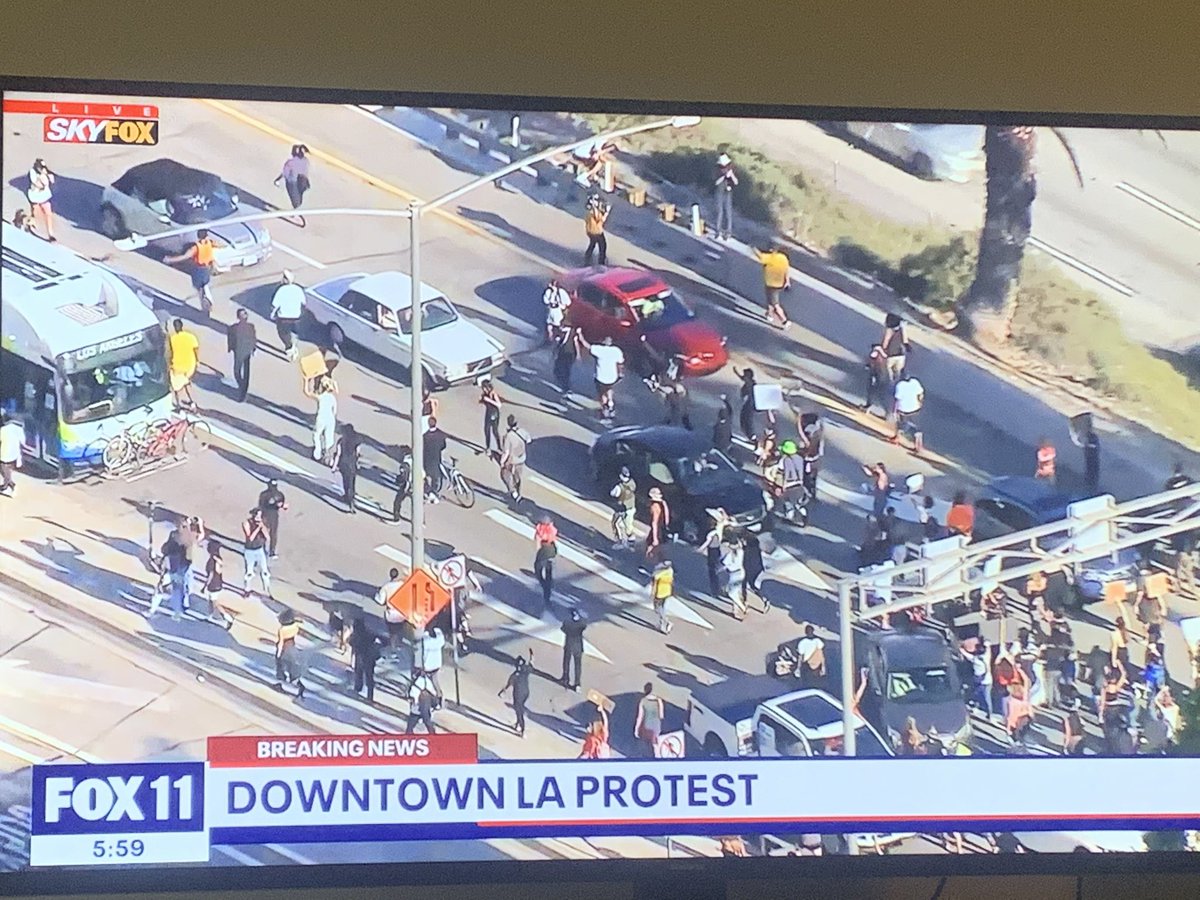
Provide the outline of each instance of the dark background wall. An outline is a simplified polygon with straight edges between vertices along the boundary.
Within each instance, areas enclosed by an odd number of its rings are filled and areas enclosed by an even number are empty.
[[[1200,7],[1192,0],[1115,4],[1007,0],[997,3],[838,3],[597,0],[574,3],[481,3],[477,0],[205,0],[194,2],[148,0],[0,0],[0,72],[25,75],[628,98],[677,99],[803,104],[1200,115],[1200,72],[1194,46],[1200,31]],[[793,879],[783,883],[746,885],[735,895],[760,900],[830,897],[928,898],[936,883],[929,879],[814,883]],[[1065,878],[951,879],[943,899],[1018,897],[1075,898],[1075,879]],[[1084,898],[1193,898],[1200,895],[1195,879],[1138,876],[1085,879]],[[573,897],[624,900],[629,886],[538,887],[476,890],[465,894],[496,900]],[[431,889],[403,893],[423,900],[462,899],[464,891]],[[396,895],[382,890],[344,893],[363,900]],[[1169,790],[1169,786],[1126,785],[1125,790]]]

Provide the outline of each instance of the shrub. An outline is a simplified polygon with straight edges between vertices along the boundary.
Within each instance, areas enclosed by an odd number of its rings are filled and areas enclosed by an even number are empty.
[[[974,277],[977,261],[977,247],[961,236],[957,236],[944,243],[931,245],[918,252],[905,256],[898,265],[898,283],[891,285],[901,294],[938,308],[951,308],[968,290]]]

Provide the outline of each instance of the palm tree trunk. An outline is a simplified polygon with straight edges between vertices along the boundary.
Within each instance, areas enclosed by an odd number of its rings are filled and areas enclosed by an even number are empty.
[[[976,276],[971,287],[959,304],[960,319],[974,336],[988,341],[1003,342],[1008,338],[1024,251],[1031,230],[1032,204],[1036,195],[1036,179],[1033,164],[1037,141],[1034,129],[1026,126],[987,126],[984,139],[986,182],[986,208],[980,239]]]

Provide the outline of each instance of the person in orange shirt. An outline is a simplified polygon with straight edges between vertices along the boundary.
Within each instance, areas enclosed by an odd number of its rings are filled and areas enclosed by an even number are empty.
[[[215,244],[206,229],[198,229],[196,240],[180,254],[165,256],[163,262],[171,265],[188,260],[193,264],[191,279],[193,287],[197,290],[200,308],[206,315],[212,313],[213,299],[210,284],[215,267]]]
[[[1053,484],[1056,478],[1056,450],[1046,437],[1040,439],[1036,457],[1035,478],[1044,479]]]
[[[965,492],[959,491],[954,496],[952,504],[946,518],[946,526],[951,533],[960,534],[971,539],[975,520],[975,508],[969,501]]]

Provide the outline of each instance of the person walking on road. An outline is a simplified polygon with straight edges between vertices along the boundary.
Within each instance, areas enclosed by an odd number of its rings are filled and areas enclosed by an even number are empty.
[[[443,455],[447,445],[447,436],[440,428],[436,416],[430,416],[427,427],[422,436],[422,451],[425,476],[425,500],[432,504],[438,503],[442,487]]]
[[[566,289],[562,287],[557,278],[551,278],[543,293],[542,300],[546,310],[546,342],[553,347],[561,331],[565,327],[567,314],[572,301],[570,295]]]
[[[374,598],[376,603],[383,608],[389,648],[394,652],[398,649],[403,638],[405,620],[399,611],[388,601],[401,587],[403,583],[399,569],[394,567],[389,569],[388,580],[376,592]]]
[[[740,621],[745,619],[746,610],[744,545],[736,529],[728,529],[720,546],[721,579],[723,584],[723,592],[730,602],[734,618]]]
[[[15,472],[23,466],[23,457],[21,447],[24,436],[24,426],[5,411],[0,410],[0,494],[11,497],[15,492],[16,484],[13,477]]]
[[[145,614],[145,618],[151,618],[157,613],[164,599],[169,600],[173,618],[177,621],[182,617],[187,589],[186,581],[189,565],[186,549],[180,538],[180,533],[177,529],[172,531],[160,549],[159,576],[159,583],[152,597],[150,606]]]
[[[213,303],[211,288],[211,282],[215,267],[215,245],[206,229],[201,228],[197,232],[196,240],[180,254],[164,256],[163,262],[172,265],[188,260],[193,264],[190,275],[192,286],[197,292],[200,309],[206,315],[211,314]]]
[[[573,368],[580,351],[580,331],[576,328],[568,324],[559,331],[555,344],[553,369],[555,381],[561,394],[564,398],[569,398],[571,393],[571,379]]]
[[[427,631],[422,629],[417,636],[417,652],[414,662],[414,676],[425,676],[435,691],[435,709],[441,707],[443,695],[439,680],[440,670],[442,666],[446,640],[440,628],[434,627]]]
[[[1085,435],[1077,435],[1073,429],[1071,435],[1072,441],[1083,450],[1084,466],[1084,484],[1086,489],[1093,492],[1099,490],[1100,470],[1100,440],[1094,428],[1089,427]]]
[[[296,144],[291,147],[291,154],[284,164],[280,173],[274,180],[273,184],[278,185],[282,180],[286,190],[293,209],[297,211],[301,207],[305,193],[311,188],[310,175],[310,163],[307,146],[303,144]]]
[[[594,384],[601,423],[611,422],[615,414],[615,403],[614,390],[622,375],[625,362],[624,352],[615,345],[612,336],[605,336],[600,344],[590,344],[580,334],[579,341],[594,359]]]
[[[607,242],[605,232],[605,226],[611,211],[609,204],[597,193],[593,193],[588,198],[584,215],[585,232],[588,238],[588,243],[584,256],[584,266],[591,266],[594,254],[598,249],[598,264],[604,267],[607,263]]]
[[[648,682],[644,686],[638,704],[634,727],[634,737],[644,745],[649,757],[658,757],[658,744],[665,715],[665,703],[654,692],[652,683]]]
[[[277,336],[287,359],[293,362],[297,357],[299,352],[296,337],[298,323],[303,314],[305,301],[304,289],[294,281],[294,277],[290,270],[285,269],[282,274],[282,282],[273,293],[270,310],[270,317],[275,323]]]
[[[757,431],[755,417],[757,410],[755,398],[755,390],[757,386],[755,371],[750,366],[739,372],[734,366],[734,373],[740,379],[739,394],[740,401],[739,420],[739,425],[744,437],[753,444],[757,444]]]
[[[1056,480],[1056,450],[1052,443],[1045,436],[1039,440],[1036,456],[1034,477],[1045,481],[1053,485]]]
[[[645,558],[651,561],[660,560],[663,546],[668,537],[671,519],[670,509],[663,496],[661,489],[656,486],[649,489],[649,530],[646,541]]]
[[[721,564],[721,545],[724,539],[726,529],[732,525],[732,520],[724,508],[716,508],[709,511],[713,522],[713,527],[707,534],[700,547],[705,553],[710,596],[718,598],[722,595],[720,570]]]
[[[543,514],[535,528],[533,537],[535,545],[534,573],[542,589],[543,601],[543,614],[549,605],[554,585],[553,563],[557,555],[558,531],[549,514]]]
[[[427,734],[436,734],[432,715],[436,706],[437,696],[430,679],[422,674],[414,678],[410,685],[408,696],[410,707],[405,730],[406,734],[415,733],[417,724],[423,723]]]
[[[205,564],[204,579],[201,595],[207,603],[209,608],[208,618],[210,622],[222,624],[226,631],[231,629],[236,619],[222,601],[224,586],[224,564],[221,554],[222,548],[219,541],[209,540],[207,547],[208,557]]]
[[[587,621],[578,609],[573,609],[560,626],[564,636],[562,686],[576,692],[581,685],[582,675],[581,669],[584,652],[584,633],[588,625]]]
[[[730,157],[725,153],[720,153],[717,162],[717,170],[714,186],[716,205],[716,218],[715,230],[718,241],[731,239],[733,212],[733,193],[739,182]]]
[[[889,370],[887,358],[882,344],[873,344],[866,360],[865,366],[867,377],[867,384],[864,401],[860,408],[864,411],[871,412],[877,405],[885,416],[889,406],[890,385],[892,380]]]
[[[53,189],[55,177],[42,158],[36,158],[29,171],[26,195],[34,225],[43,231],[48,241],[52,243],[58,242],[54,232],[54,220],[52,207]]]
[[[880,343],[884,351],[888,376],[893,384],[899,380],[907,366],[907,358],[911,345],[902,319],[898,314],[890,313],[885,318],[885,327]]]
[[[632,549],[635,541],[634,535],[636,516],[636,483],[627,467],[623,465],[619,472],[617,481],[609,493],[614,502],[615,507],[612,522],[614,541],[613,549]]]
[[[687,388],[681,378],[675,378],[664,383],[663,390],[667,414],[663,424],[673,426],[682,427],[689,431],[693,431],[693,425],[690,416],[690,402]]]
[[[288,509],[286,497],[279,488],[277,479],[271,478],[266,481],[265,489],[258,495],[258,507],[262,513],[263,520],[269,532],[269,556],[272,560],[277,558],[279,531],[280,511]]]
[[[515,716],[514,732],[524,738],[526,727],[526,707],[530,694],[530,676],[532,672],[533,652],[531,648],[528,652],[528,659],[523,656],[516,656],[513,670],[510,674],[505,684],[497,694],[498,698],[507,691],[511,691],[512,703]]]
[[[243,523],[242,528],[244,540],[244,548],[243,555],[245,568],[244,577],[244,594],[248,597],[252,595],[251,587],[252,579],[256,571],[260,574],[264,595],[271,598],[271,575],[268,562],[267,551],[270,540],[270,531],[264,520],[263,512],[258,506],[250,510],[248,518]]]
[[[175,406],[177,410],[185,408],[195,411],[197,407],[191,392],[191,384],[200,363],[199,340],[192,332],[185,330],[183,319],[177,318],[172,321],[172,332],[169,337],[169,378]]]
[[[483,451],[491,458],[497,458],[500,452],[502,443],[499,431],[499,427],[503,402],[490,376],[486,374],[481,381],[481,394],[478,402],[483,408]],[[495,452],[492,448],[493,439],[495,444]]]
[[[516,417],[511,414],[507,418],[507,428],[502,444],[499,463],[501,479],[513,503],[521,501],[522,478],[526,462],[527,450],[530,439],[529,434],[519,427]]]
[[[184,579],[183,608],[187,610],[190,606],[191,593],[194,582],[195,571],[201,547],[207,544],[207,534],[202,520],[195,515],[181,520],[178,532],[180,542],[184,549],[186,564]]]
[[[300,632],[300,626],[292,609],[283,609],[278,616],[279,625],[276,634],[275,658],[276,668],[275,672],[276,682],[273,687],[277,691],[284,692],[284,684],[295,684],[297,699],[302,699],[306,691],[305,686],[302,681],[302,668],[297,642]]]
[[[361,439],[352,424],[346,423],[341,430],[341,436],[334,449],[330,467],[340,474],[343,490],[343,498],[349,513],[357,514],[356,491],[356,483],[361,453]]]
[[[816,635],[815,627],[807,623],[804,628],[804,635],[797,645],[797,674],[800,680],[801,688],[822,687],[826,674],[825,641]]]
[[[908,433],[913,443],[913,453],[919,454],[923,452],[923,434],[919,425],[919,415],[923,406],[925,396],[923,386],[919,380],[909,372],[905,371],[899,381],[895,382],[893,413],[895,421],[895,431],[889,439],[891,443],[899,444],[901,433]]]
[[[227,332],[227,341],[228,351],[233,355],[233,374],[238,393],[237,400],[244,403],[249,391],[251,367],[251,359],[257,348],[257,339],[255,326],[249,321],[247,309],[242,308],[237,310],[235,323],[229,326]]]
[[[730,452],[733,442],[733,436],[732,427],[733,411],[727,395],[721,393],[720,398],[721,402],[712,431],[712,443],[714,448],[726,454]]]
[[[747,592],[747,602],[750,593],[754,594],[761,602],[760,612],[765,613],[770,610],[771,604],[762,587],[761,581],[765,568],[760,535],[748,530],[744,536],[744,558],[745,584]]]
[[[373,704],[375,685],[375,670],[380,654],[380,638],[371,631],[363,615],[357,615],[354,620],[349,642],[352,654],[355,694],[360,694],[365,685],[367,704]]]
[[[863,464],[862,469],[870,480],[869,486],[872,499],[872,512],[876,519],[881,519],[887,506],[890,490],[890,476],[883,462],[878,462],[872,466]]]
[[[315,399],[316,405],[313,434],[313,459],[318,461],[331,459],[336,439],[337,423],[337,392],[332,378],[328,375],[322,375],[317,378],[311,391],[306,390],[307,394]]]
[[[765,251],[755,250],[756,258],[763,268],[763,274],[767,321],[785,330],[791,325],[782,305],[782,293],[790,288],[790,264],[787,256],[778,245],[773,244]]]
[[[656,615],[658,630],[664,634],[669,634],[673,627],[669,619],[669,614],[667,610],[667,602],[673,597],[674,575],[673,566],[669,560],[664,559],[656,564],[651,576],[650,591],[653,609]]]

